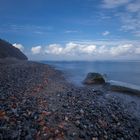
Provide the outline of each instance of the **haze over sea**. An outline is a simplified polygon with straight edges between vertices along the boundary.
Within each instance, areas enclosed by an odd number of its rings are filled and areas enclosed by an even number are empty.
[[[89,72],[98,72],[104,75],[107,81],[112,80],[124,82],[140,86],[140,61],[41,61],[44,63],[49,64],[55,67],[56,69],[61,70],[63,71],[68,80],[69,80],[75,84],[81,86],[84,79]]]

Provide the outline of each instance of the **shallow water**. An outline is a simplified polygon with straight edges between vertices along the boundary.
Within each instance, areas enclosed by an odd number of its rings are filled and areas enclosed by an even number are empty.
[[[82,82],[86,76],[88,72],[98,72],[103,74],[106,75],[106,80],[108,81],[112,80],[124,82],[140,86],[140,62],[113,62],[109,61],[91,62],[78,62],[74,61],[70,62],[65,62],[47,61],[42,61],[42,63],[49,64],[59,70],[63,71],[67,79],[79,86],[82,86]],[[113,97],[114,95],[119,97],[121,101],[122,102],[128,106],[130,114],[132,114],[139,119],[140,119],[140,98],[137,97],[139,96],[133,96],[133,94],[127,94],[109,91],[105,96],[108,96],[108,98]]]
[[[140,86],[140,61],[102,61],[95,61],[91,62],[81,61],[72,61],[68,62],[64,61],[42,61],[42,63],[44,63],[49,64],[53,66],[57,69],[62,70],[68,79],[75,83],[77,85],[82,85],[82,82],[86,76],[88,72],[98,72],[104,75],[107,81],[112,80],[124,82]]]

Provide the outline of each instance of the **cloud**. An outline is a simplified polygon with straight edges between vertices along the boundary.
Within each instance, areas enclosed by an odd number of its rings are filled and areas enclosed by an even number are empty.
[[[35,46],[37,47],[32,47],[31,50],[32,53],[35,54],[40,54],[42,49],[42,46]]]
[[[136,54],[140,54],[140,48],[136,48],[135,51]]]
[[[33,35],[33,34],[36,35],[44,35],[52,31],[53,29],[53,27],[49,26],[44,26],[32,25],[24,24],[26,25],[11,24],[3,24],[5,25],[1,25],[0,30],[1,33],[6,33],[4,32],[8,33],[6,32],[15,33],[22,34],[27,33]]]
[[[66,30],[65,33],[78,33],[78,31],[76,30]]]
[[[135,36],[136,37],[140,37],[140,0],[103,0],[102,8],[103,6],[103,8],[112,9],[116,9],[114,17],[115,16],[117,16],[120,21],[121,21],[121,25],[120,30],[126,32],[127,32],[131,35]],[[119,9],[122,5],[124,7],[120,9]],[[120,12],[118,11],[121,10]]]
[[[121,30],[128,32],[128,31],[134,35],[135,36],[140,37],[140,14],[135,14],[135,16],[130,14],[129,15],[127,14],[125,15],[121,15],[121,19],[122,23]]]
[[[130,12],[139,12],[140,10],[140,1],[138,0],[137,0],[133,3],[131,3],[127,5],[127,10]]]
[[[63,54],[75,54],[77,52],[78,54],[78,49],[80,48],[79,44],[73,43],[74,42],[71,42],[67,43],[63,49]]]
[[[108,31],[106,31],[101,34],[104,36],[106,36],[110,34],[110,32]]]
[[[45,48],[45,53],[48,54],[53,54],[58,55],[62,53],[63,49],[59,44],[50,44],[47,48],[46,50]]]
[[[72,41],[61,44],[49,44],[45,46],[37,46],[32,48],[32,54],[37,54],[30,57],[38,56],[38,59],[59,60],[99,60],[126,59],[140,59],[140,41],[138,40],[121,40],[113,39],[115,40],[103,39],[105,40],[86,41]]]
[[[103,6],[102,4],[103,8],[115,8],[126,4],[130,2],[130,0],[104,0],[103,2]]]
[[[38,46],[32,48],[32,52],[33,54],[37,54],[56,57],[57,56],[61,57],[64,59],[70,58],[74,60],[76,58],[77,58],[81,59],[86,57],[105,58],[118,58],[122,56],[125,57],[130,56],[133,58],[134,56],[138,56],[140,53],[140,51],[139,42],[134,41],[119,41],[115,43],[113,41],[109,43],[108,41],[96,41],[92,43],[91,42],[87,43],[79,42],[80,43],[73,42],[69,42],[63,45],[59,44],[51,44],[45,47]]]
[[[24,49],[24,48],[22,44],[20,44],[14,43],[13,46],[21,50],[22,52]]]
[[[90,45],[88,46],[82,47],[80,48],[80,52],[82,52],[86,54],[93,54],[96,50],[96,45]]]
[[[66,45],[62,47],[61,45],[57,44],[52,44],[47,47],[46,48],[45,53],[49,54],[58,55],[72,55],[87,54],[92,54],[96,49],[96,45],[91,45],[77,44],[72,42],[68,42],[70,43],[64,44]]]
[[[111,51],[109,53],[114,56],[126,55],[133,54],[133,53],[135,49],[134,45],[132,44],[122,44],[124,45],[120,45],[116,47],[112,47],[109,51]]]

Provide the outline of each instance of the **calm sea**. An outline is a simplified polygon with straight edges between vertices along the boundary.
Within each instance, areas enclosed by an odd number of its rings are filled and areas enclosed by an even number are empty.
[[[107,81],[112,80],[124,82],[129,83],[140,86],[140,61],[114,61],[116,62],[108,61],[96,61],[92,62],[80,61],[72,61],[68,62],[64,61],[42,61],[42,63],[50,64],[51,65],[55,67],[56,69],[61,70],[62,70],[67,78],[72,82],[73,82],[78,85],[82,85],[82,82],[86,76],[88,72],[98,72],[104,75],[105,76]]]

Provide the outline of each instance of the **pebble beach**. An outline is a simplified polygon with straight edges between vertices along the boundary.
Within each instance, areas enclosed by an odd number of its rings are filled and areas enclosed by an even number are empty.
[[[112,96],[109,98],[103,94],[104,90],[100,90],[100,88],[94,90],[88,87],[77,87],[66,80],[62,72],[55,69],[49,65],[30,61],[14,60],[2,59],[0,62],[0,139],[3,140],[15,139],[20,140],[77,140],[140,140],[140,118],[136,117],[131,113],[129,111],[129,107],[124,103],[120,101],[119,97],[115,96]]]

